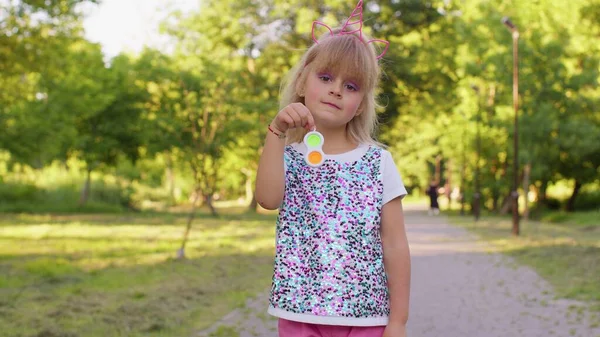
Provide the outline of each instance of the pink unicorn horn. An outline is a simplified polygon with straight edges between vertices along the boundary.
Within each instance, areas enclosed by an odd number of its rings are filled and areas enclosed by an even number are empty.
[[[364,1],[360,0],[350,16],[346,21],[339,35],[349,34],[353,34],[357,32],[362,40],[362,31],[363,13],[362,6]],[[352,26],[357,26],[359,27],[352,30]],[[355,20],[352,23],[351,20]]]
[[[359,0],[359,1],[349,18],[346,21],[341,30],[336,36],[349,35],[353,35],[358,31],[361,42],[362,40],[363,14],[363,0]],[[371,39],[366,44],[376,43],[380,43],[384,44],[383,51],[375,57],[378,59],[382,58],[387,51],[389,47],[389,42],[384,40],[376,39]],[[331,36],[335,36],[331,28],[325,24],[319,21],[314,21],[312,28],[312,38],[315,43],[318,44],[318,40],[315,36],[315,30],[316,26],[322,26],[328,29]]]

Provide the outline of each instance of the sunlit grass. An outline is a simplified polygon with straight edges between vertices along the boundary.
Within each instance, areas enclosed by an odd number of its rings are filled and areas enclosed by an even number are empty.
[[[242,306],[247,298],[269,287],[274,245],[274,217],[270,215],[255,215],[233,214],[215,218],[202,214],[195,220],[186,249],[187,260],[175,260],[176,251],[180,246],[187,219],[185,215],[171,214],[72,215],[54,216],[18,215],[0,216],[0,316],[1,336],[187,336],[206,327],[236,307]]]
[[[474,222],[472,217],[449,216],[450,221],[466,228],[492,244],[492,250],[506,254],[515,258],[519,262],[532,267],[543,277],[551,283],[559,297],[588,301],[594,309],[600,311],[600,218],[593,222],[588,222],[585,226],[577,225],[567,220],[561,224],[554,224],[531,221],[521,221],[521,234],[518,238],[511,235],[511,229],[512,223],[510,218],[490,217],[483,217],[479,222]]]
[[[542,220],[544,221],[564,224],[570,226],[588,226],[592,227],[597,226],[600,222],[600,210],[598,211],[576,212],[568,212],[560,211],[548,212],[542,216]]]

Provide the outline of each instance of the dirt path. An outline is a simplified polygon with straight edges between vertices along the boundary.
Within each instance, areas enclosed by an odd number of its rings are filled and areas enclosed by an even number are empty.
[[[413,209],[406,212],[406,221],[412,257],[412,281],[410,318],[408,328],[408,337],[600,337],[600,323],[597,317],[589,317],[581,302],[554,299],[551,286],[529,268],[517,266],[511,259],[498,254],[486,253],[487,245],[478,242],[465,230],[447,225],[443,217],[429,217],[421,210]],[[245,309],[232,312],[208,330],[199,333],[196,337],[255,337],[277,337],[276,320],[266,314],[267,291],[249,302]]]

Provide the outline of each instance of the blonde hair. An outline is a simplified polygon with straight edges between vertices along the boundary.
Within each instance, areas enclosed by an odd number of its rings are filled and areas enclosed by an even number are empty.
[[[356,82],[365,93],[362,101],[357,111],[361,112],[347,124],[347,134],[357,142],[383,146],[374,139],[374,134],[378,124],[376,112],[377,105],[375,94],[381,72],[376,56],[376,51],[372,44],[366,45],[367,38],[363,32],[362,40],[357,34],[336,35],[341,31],[338,29],[334,31],[334,36],[327,34],[319,39],[319,43],[312,46],[308,49],[296,66],[291,69],[282,85],[280,104],[280,110],[292,103],[300,102],[304,104],[304,98],[298,95],[299,89],[305,85],[308,73],[312,70],[319,71],[327,71],[333,74],[343,74]],[[295,128],[287,131],[287,143],[301,142],[307,131],[302,128]]]

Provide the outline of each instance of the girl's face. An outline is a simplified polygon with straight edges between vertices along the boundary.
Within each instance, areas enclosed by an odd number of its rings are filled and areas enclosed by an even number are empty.
[[[344,126],[358,114],[358,109],[364,96],[364,92],[357,83],[341,75],[335,75],[326,71],[319,71],[311,70],[306,80],[305,91],[305,104],[313,115],[317,123],[322,124],[323,126],[332,128]]]

